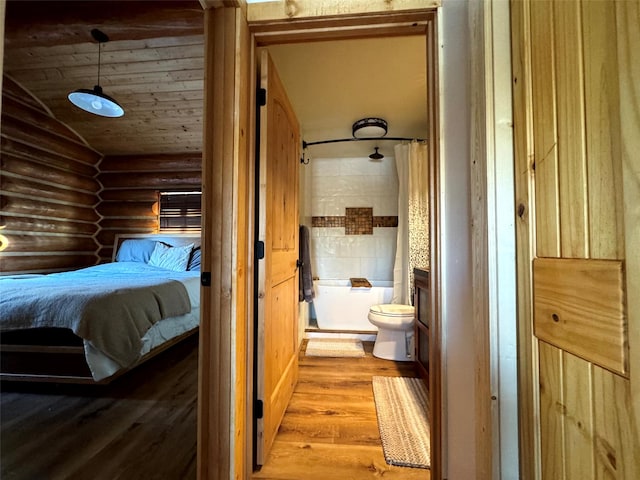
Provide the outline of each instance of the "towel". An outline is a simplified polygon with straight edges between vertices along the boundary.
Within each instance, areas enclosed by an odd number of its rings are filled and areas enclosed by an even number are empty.
[[[313,286],[310,255],[309,234],[309,228],[303,225],[300,225],[299,230],[299,262],[300,267],[299,278],[299,301],[313,302],[312,301],[315,295]]]

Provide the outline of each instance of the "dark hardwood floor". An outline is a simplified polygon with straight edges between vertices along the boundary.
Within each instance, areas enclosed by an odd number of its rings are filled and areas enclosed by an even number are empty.
[[[197,336],[193,336],[106,386],[85,386],[42,384],[2,384],[0,411],[0,479],[5,480],[61,480],[65,479],[118,480],[195,480],[196,473]],[[371,385],[372,375],[415,376],[413,364],[376,359],[371,355],[372,343],[365,343],[366,358],[332,358],[306,357],[301,352],[299,381],[266,465],[253,475],[253,479],[288,480],[356,480],[382,477],[392,479],[430,479],[430,471],[392,466],[385,463],[379,435]]]
[[[187,480],[196,478],[197,385],[198,339],[195,335],[105,386],[8,383],[1,384],[0,423],[0,477],[4,480],[56,480],[60,479],[125,480]]]
[[[430,480],[430,470],[392,466],[385,463],[379,432],[372,387],[372,375],[417,377],[414,363],[382,360],[372,356],[373,342],[364,342],[366,358],[325,358],[304,356],[304,343],[300,357],[299,380],[266,463],[259,472],[254,472],[253,479],[270,480],[363,480],[383,477],[387,479]]]

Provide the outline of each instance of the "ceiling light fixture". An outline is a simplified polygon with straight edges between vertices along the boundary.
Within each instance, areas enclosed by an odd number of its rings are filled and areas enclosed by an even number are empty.
[[[102,44],[109,41],[108,36],[98,29],[93,29],[91,32],[92,37],[98,42],[98,79],[97,83],[92,90],[88,89],[78,89],[68,94],[69,101],[83,110],[100,116],[109,117],[120,117],[124,115],[124,110],[115,99],[103,93],[100,83],[100,70],[101,60],[100,56]]]
[[[352,136],[357,139],[366,138],[377,138],[384,137],[387,132],[387,122],[383,119],[373,117],[375,118],[364,118],[357,121],[352,125]]]

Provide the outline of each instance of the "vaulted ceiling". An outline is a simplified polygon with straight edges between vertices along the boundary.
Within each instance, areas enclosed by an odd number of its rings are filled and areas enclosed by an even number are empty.
[[[8,0],[6,15],[4,72],[29,90],[59,119],[80,134],[94,148],[105,155],[202,151],[203,84],[204,78],[203,11],[199,1],[34,1]],[[269,46],[300,121],[305,141],[350,137],[352,123],[361,117],[381,116],[389,122],[389,136],[425,137],[427,128],[425,41],[423,36],[377,38]],[[97,82],[98,44],[89,33],[95,27],[109,36],[110,41],[102,45],[100,83],[105,93],[115,98],[126,110],[123,118],[104,118],[82,111],[67,100],[68,93],[79,88],[91,89]],[[313,156],[368,155],[374,148],[369,145],[344,144],[312,147],[308,153]],[[392,141],[379,144],[385,156],[392,153]]]
[[[6,13],[4,72],[29,90],[60,120],[76,131],[94,148],[104,154],[122,154],[201,151],[202,138],[203,84],[203,23],[204,13],[198,1],[57,1],[29,2],[9,0]],[[100,83],[105,93],[114,98],[124,107],[125,115],[120,118],[104,118],[82,111],[67,100],[68,93],[79,88],[92,89],[97,82],[98,68],[98,45],[89,32],[97,27],[108,36],[110,41],[102,45]]]

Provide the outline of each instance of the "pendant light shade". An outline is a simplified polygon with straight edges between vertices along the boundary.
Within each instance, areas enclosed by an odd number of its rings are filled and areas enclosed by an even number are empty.
[[[79,89],[69,93],[68,98],[74,105],[88,112],[98,115],[108,117],[119,117],[124,115],[124,110],[113,98],[103,93],[100,86],[96,85],[93,90],[85,89]]]
[[[107,35],[97,29],[93,29],[91,33],[94,39],[99,43],[98,58],[98,79],[97,83],[92,90],[88,89],[78,89],[68,94],[69,101],[83,110],[100,116],[109,117],[120,117],[124,115],[124,111],[120,104],[113,98],[103,93],[100,83],[100,60],[101,44],[105,43],[109,40]]]

